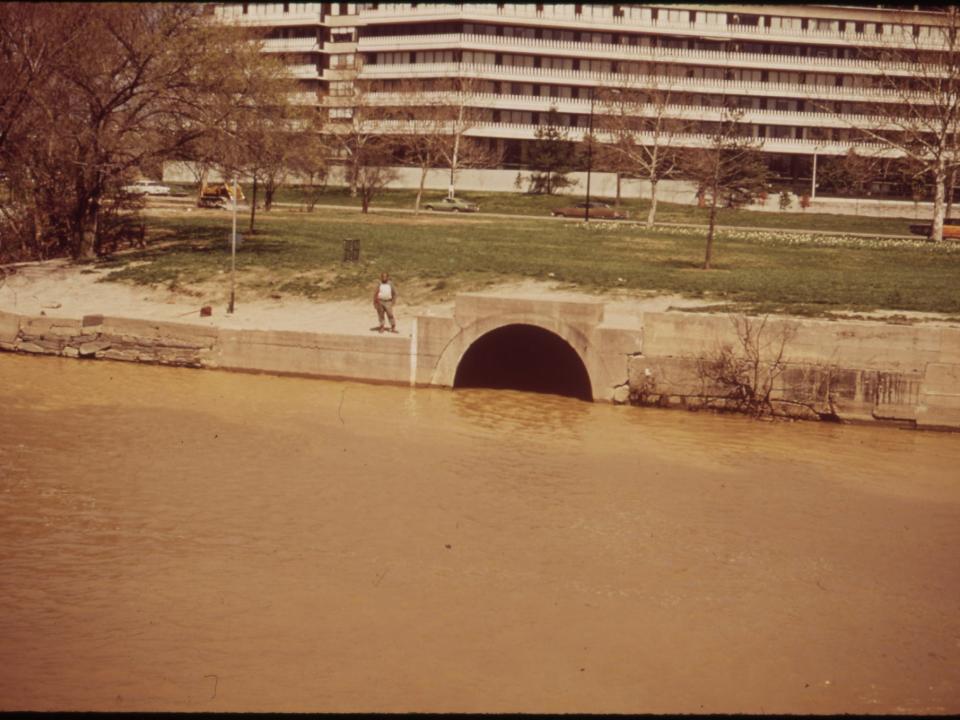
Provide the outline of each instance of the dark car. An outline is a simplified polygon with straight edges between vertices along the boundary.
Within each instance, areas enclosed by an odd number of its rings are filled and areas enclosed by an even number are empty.
[[[621,210],[614,208],[608,204],[600,202],[589,202],[589,215],[591,218],[615,220],[627,219],[629,215],[627,211]],[[552,210],[551,214],[555,217],[586,218],[587,204],[585,201],[572,206],[559,208]]]
[[[425,209],[433,211],[464,212],[479,212],[479,204],[457,198],[451,198],[447,197],[439,201],[433,201],[426,204]]]

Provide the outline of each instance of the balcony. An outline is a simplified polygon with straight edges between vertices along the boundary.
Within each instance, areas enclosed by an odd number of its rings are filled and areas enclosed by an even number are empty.
[[[321,76],[325,80],[353,80],[357,75],[357,67],[354,65],[340,65],[324,69]]]
[[[307,38],[284,38],[268,39],[263,41],[263,49],[267,52],[320,52],[320,47],[315,37],[309,37]]]
[[[322,48],[322,52],[330,54],[347,53],[353,53],[357,51],[357,41],[336,41],[338,42],[328,41],[330,42],[325,42]]]
[[[360,76],[364,79],[447,77],[461,77],[527,83],[560,83],[579,86],[638,87],[657,88],[662,91],[733,95],[746,95],[827,101],[831,100],[853,102],[901,102],[906,95],[884,88],[837,87],[832,85],[816,85],[727,80],[665,76],[633,75],[532,67],[458,63],[423,63],[419,64],[365,65]],[[911,94],[910,101],[919,103],[925,99],[921,93]]]
[[[294,92],[289,95],[290,103],[297,105],[317,105],[321,102],[316,92]]]
[[[292,77],[300,79],[317,79],[321,76],[316,65],[312,64],[301,64],[299,65],[288,65],[287,69]]]
[[[845,114],[841,117],[830,112],[808,112],[768,109],[744,108],[744,124],[808,128],[812,127],[842,129],[853,127],[875,130],[886,129],[895,130],[903,126],[881,116]],[[589,116],[591,101],[587,98],[569,98],[511,94],[475,93],[464,96],[464,102],[467,107],[546,113],[553,107],[559,113]],[[652,104],[635,104],[628,107],[629,114],[636,117],[655,118],[660,112],[666,118],[691,121],[720,121],[723,111],[722,107],[667,104],[661,109]],[[386,107],[419,106],[436,106],[457,101],[449,93],[439,91],[412,94],[396,93],[367,93],[366,98],[369,105]],[[607,112],[603,103],[598,100],[594,104],[594,115],[598,118]]]
[[[621,16],[614,15],[612,5],[584,4],[582,14],[575,14],[575,5],[545,4],[542,11],[537,11],[535,4],[504,4],[502,8],[494,4],[468,3],[463,5],[451,4],[418,4],[416,8],[406,4],[383,4],[377,10],[363,9],[360,16],[365,24],[455,19],[484,21],[493,18],[522,25],[540,26],[546,23],[552,26],[582,29],[586,26],[603,31],[642,30],[681,36],[750,41],[838,45],[854,43],[860,46],[936,48],[942,44],[935,36],[914,40],[900,25],[886,23],[887,27],[895,27],[897,31],[884,34],[856,33],[854,23],[849,22],[846,30],[787,29],[774,27],[726,24],[726,13],[719,13],[724,22],[708,22],[702,19],[704,12],[698,12],[695,22],[671,22],[652,19],[648,8],[627,7]]]
[[[900,154],[888,146],[877,143],[857,143],[849,141],[833,141],[784,138],[757,138],[757,149],[763,152],[790,154],[833,156],[844,156],[852,149],[863,155],[874,157],[896,157]],[[471,137],[534,140],[540,124],[480,122],[472,125],[465,134]],[[437,132],[436,123],[418,123],[414,121],[382,120],[364,122],[364,131],[382,134],[399,134]],[[711,135],[698,133],[678,133],[671,136],[670,147],[709,148],[713,140]],[[565,128],[568,139],[581,143],[587,137],[587,129],[580,127]],[[650,145],[657,141],[652,134],[642,133],[635,137],[636,143]],[[609,142],[613,138],[597,131],[598,142]],[[332,125],[327,130],[336,133],[345,130]]]
[[[439,34],[435,35],[373,37],[359,39],[358,52],[382,52],[448,49],[453,48],[478,51],[523,53],[540,55],[637,62],[653,62],[764,70],[773,67],[779,70],[805,72],[869,75],[876,75],[881,71],[890,75],[909,76],[918,74],[920,70],[916,65],[905,63],[880,63],[857,59],[846,59],[753,53],[694,50],[614,44],[519,38],[472,34]]]
[[[242,8],[238,5],[217,6],[215,12],[218,20],[228,24],[232,23],[237,25],[259,27],[274,27],[312,25],[320,25],[321,19],[321,3],[313,3],[311,8],[304,10],[297,10],[295,5],[288,13],[256,13],[242,14]]]

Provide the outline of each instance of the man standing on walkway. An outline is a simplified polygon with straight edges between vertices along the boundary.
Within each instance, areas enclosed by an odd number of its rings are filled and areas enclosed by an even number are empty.
[[[378,315],[379,324],[378,331],[382,333],[385,329],[384,324],[384,316],[386,315],[390,321],[390,332],[397,333],[395,319],[393,312],[393,307],[397,297],[397,293],[386,272],[380,274],[380,281],[374,295],[373,302]]]

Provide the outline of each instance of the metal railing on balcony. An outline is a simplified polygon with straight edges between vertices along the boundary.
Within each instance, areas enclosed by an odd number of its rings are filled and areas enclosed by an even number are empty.
[[[748,124],[785,126],[791,128],[813,127],[843,129],[854,127],[874,130],[903,128],[903,124],[885,116],[858,114],[840,114],[823,111],[807,111],[744,107],[743,122]],[[552,108],[561,113],[577,114],[584,117],[590,113],[590,98],[571,98],[529,95],[486,93],[467,93],[462,96],[462,101],[467,107],[492,109],[546,112]],[[632,103],[625,107],[627,114],[638,117],[651,118],[661,115],[666,118],[677,120],[718,121],[722,116],[724,107],[709,105],[694,106],[670,103],[661,107],[651,103]],[[461,96],[443,91],[414,93],[376,92],[367,93],[366,100],[371,106],[400,107],[438,106],[448,101],[451,105],[461,101]],[[594,100],[594,112],[597,117],[607,114],[617,114],[616,106],[599,100]]]
[[[765,137],[756,137],[757,149],[766,152],[793,154],[845,155],[852,149],[867,155],[882,157],[895,157],[899,155],[898,151],[881,143],[840,140]],[[537,130],[543,125],[532,123],[506,122],[475,122],[464,134],[473,137],[489,137],[509,139],[535,139]],[[399,134],[449,132],[453,127],[437,130],[444,127],[435,123],[403,120],[370,120],[361,122],[364,132],[384,134]],[[673,133],[668,141],[671,147],[708,148],[716,139],[708,133]],[[589,132],[587,127],[564,127],[565,134],[571,141],[583,141]],[[633,137],[637,144],[664,143],[662,134],[658,139],[651,133],[638,133]],[[611,142],[614,136],[601,130],[594,130],[599,142]],[[326,129],[333,133],[346,131],[347,125],[357,125],[355,121],[342,127],[332,124]]]
[[[881,73],[908,77],[922,73],[930,74],[929,66],[921,67],[915,63],[897,62],[880,62],[857,58],[842,58],[702,50],[618,44],[522,38],[474,34],[447,33],[434,35],[427,34],[360,38],[358,49],[363,52],[390,52],[400,50],[450,48],[499,51],[509,49],[519,53],[532,53],[540,55],[554,51],[559,55],[637,62],[662,62],[711,65],[724,68],[749,67],[807,72],[877,75]]]
[[[616,87],[645,85],[665,91],[679,91],[728,95],[761,95],[767,97],[865,102],[875,101],[924,103],[930,100],[925,94],[918,92],[902,92],[887,88],[873,88],[826,85],[698,78],[694,77],[637,75],[578,70],[464,63],[437,63],[366,65],[361,74],[364,79],[430,77],[469,77],[481,79],[533,82],[561,81],[575,85]]]
[[[306,24],[312,24],[319,25],[321,20],[320,3],[316,3],[314,8],[298,10],[292,7],[288,12],[259,13],[253,12],[246,14],[234,11],[241,9],[230,5],[218,7],[215,12],[218,20],[222,22],[248,26],[284,26]]]
[[[298,65],[290,65],[286,66],[288,71],[293,77],[314,79],[319,77],[320,72],[315,64],[300,64]]]
[[[267,39],[263,41],[263,50],[271,52],[320,52],[320,47],[315,37],[309,37],[307,38],[277,38]]]
[[[381,4],[377,9],[363,8],[360,16],[375,20],[425,18],[485,18],[512,19],[536,22],[551,21],[583,25],[604,26],[619,30],[626,29],[669,31],[683,35],[690,34],[768,42],[848,43],[854,41],[862,45],[934,49],[943,45],[943,40],[937,36],[916,38],[911,35],[912,27],[892,22],[882,23],[887,29],[885,33],[857,32],[853,19],[847,21],[846,29],[788,28],[760,25],[730,24],[726,22],[707,22],[701,19],[703,13],[698,13],[695,22],[677,22],[630,13],[615,14],[612,5],[584,5],[585,12],[577,14],[573,5],[544,4],[542,11],[532,4],[501,4],[467,3],[461,5],[424,3],[415,5]],[[875,26],[874,20],[865,24]]]

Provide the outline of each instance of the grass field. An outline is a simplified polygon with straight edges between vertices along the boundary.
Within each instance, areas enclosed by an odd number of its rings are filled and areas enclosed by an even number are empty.
[[[813,212],[769,212],[727,209],[720,212],[720,223],[729,226],[742,226],[778,229],[799,229],[856,233],[867,233],[909,235],[909,225],[924,221],[908,218],[880,218],[833,215]],[[464,192],[459,196],[479,203],[482,212],[542,216],[549,216],[551,210],[583,200],[581,196],[552,196],[497,192]],[[661,223],[680,223],[707,224],[709,211],[689,205],[659,202],[656,220]],[[373,208],[412,209],[414,205],[415,190],[388,190],[377,196],[372,204]],[[360,198],[351,196],[346,188],[330,187],[321,193],[317,202],[322,205],[340,205],[360,208]],[[628,210],[632,219],[645,222],[649,208],[649,200],[628,199],[622,202],[622,207]],[[277,191],[275,202],[303,204],[305,193],[299,187],[284,187]],[[442,199],[444,192],[425,192],[424,202]],[[192,194],[196,188],[184,185],[179,189]],[[613,198],[595,197],[595,200],[613,203]],[[245,188],[248,199],[250,190]],[[262,203],[262,194],[257,201]]]
[[[618,289],[635,292],[675,293],[700,298],[726,309],[819,316],[875,310],[940,312],[960,317],[960,244],[931,244],[922,241],[869,239],[784,232],[720,231],[715,250],[714,270],[703,271],[704,232],[698,229],[658,227],[649,232],[639,224],[564,221],[550,218],[494,218],[478,216],[419,215],[387,212],[369,215],[321,208],[312,213],[286,208],[259,214],[256,234],[246,236],[237,256],[238,280],[242,291],[263,296],[275,294],[330,300],[364,296],[380,269],[391,271],[407,301],[448,301],[456,291],[477,289],[503,280],[538,279],[594,292]],[[216,211],[151,215],[148,248],[103,259],[98,264],[111,270],[106,280],[163,285],[190,293],[229,269],[230,215]],[[361,262],[342,263],[344,238],[361,240]]]

